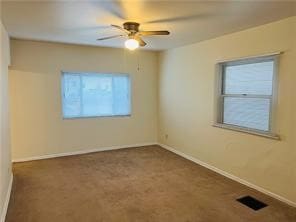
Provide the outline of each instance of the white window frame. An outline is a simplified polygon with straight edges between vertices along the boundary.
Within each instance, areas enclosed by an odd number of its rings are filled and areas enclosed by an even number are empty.
[[[132,79],[130,74],[124,73],[106,73],[108,72],[100,73],[90,72],[80,71],[82,72],[74,71],[63,71],[65,70],[61,71],[61,109],[62,119],[66,120],[77,119],[97,118],[120,117],[131,117],[132,115],[132,106],[133,108],[132,101]],[[87,116],[80,116],[66,117],[64,114],[64,75],[66,75],[67,74],[79,75],[90,76],[94,75],[109,76],[125,76],[129,78],[129,89],[130,87],[129,94],[130,106],[130,110],[129,114],[123,115],[107,115]]]
[[[215,86],[216,94],[215,105],[216,109],[215,114],[215,120],[213,126],[231,130],[257,135],[279,140],[280,139],[276,132],[276,112],[277,98],[278,76],[278,69],[279,57],[280,53],[275,53],[275,54],[259,56],[239,59],[219,62],[217,64],[216,87]],[[272,95],[268,96],[262,95],[250,95],[244,94],[240,95],[236,94],[233,95],[229,94],[224,94],[223,90],[224,86],[224,79],[225,67],[234,65],[249,64],[262,62],[266,61],[273,61],[274,63],[273,81],[272,90]],[[224,97],[252,98],[265,98],[270,99],[270,103],[269,130],[265,131],[241,126],[233,125],[224,123],[223,121],[224,103],[223,105]]]

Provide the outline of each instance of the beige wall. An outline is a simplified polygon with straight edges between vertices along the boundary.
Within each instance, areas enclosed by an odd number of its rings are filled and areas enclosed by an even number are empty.
[[[9,72],[11,105],[12,133],[12,158],[17,159],[52,154],[86,150],[119,145],[129,145],[156,142],[157,138],[157,67],[157,53],[146,51],[129,52],[122,49],[103,48],[62,44],[17,40],[11,40],[12,65]],[[71,71],[129,73],[132,79],[132,117],[117,117],[91,118],[66,120],[62,120],[61,95],[61,70]]]
[[[0,49],[1,53],[0,60],[0,222],[4,219],[5,212],[4,205],[6,198],[11,177],[11,169],[10,146],[10,138],[9,121],[8,88],[8,66],[10,62],[9,45],[9,39],[7,34],[0,20],[0,27],[1,31],[0,36]]]
[[[176,149],[241,178],[295,202],[296,202],[296,84],[295,64],[296,60],[296,49],[295,44],[296,34],[295,30],[296,24],[296,16],[284,20],[206,41],[166,51],[160,54],[159,99],[159,141]],[[285,51],[280,60],[279,75],[277,131],[283,140],[279,141],[219,128],[212,127],[214,116],[214,87],[215,65],[219,60],[223,60],[264,54],[279,51]],[[167,140],[165,134],[169,135]]]

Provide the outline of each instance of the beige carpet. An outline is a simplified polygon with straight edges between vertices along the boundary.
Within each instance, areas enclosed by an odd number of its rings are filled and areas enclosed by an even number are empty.
[[[252,222],[271,222],[275,221],[282,222],[296,221],[296,209],[248,188],[178,156],[157,146],[144,147],[116,150],[83,155],[13,164],[14,178],[13,190],[7,216],[7,222],[150,222],[239,222],[243,221]],[[245,195],[251,195],[267,203],[269,206],[257,212],[239,203],[235,199]]]

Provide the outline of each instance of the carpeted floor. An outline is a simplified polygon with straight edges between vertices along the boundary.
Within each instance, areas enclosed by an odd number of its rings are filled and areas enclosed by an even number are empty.
[[[239,222],[243,221],[252,222],[272,222],[276,221],[283,222],[296,221],[296,209],[255,191],[204,168],[157,146],[132,148],[59,158],[21,163],[14,164],[14,179],[13,190],[7,216],[6,222],[157,222]],[[269,206],[258,211],[253,210],[239,203],[235,199],[245,195],[251,195],[268,204]]]

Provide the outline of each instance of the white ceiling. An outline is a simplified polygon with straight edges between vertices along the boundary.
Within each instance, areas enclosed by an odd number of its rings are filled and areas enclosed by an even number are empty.
[[[143,37],[147,43],[146,49],[161,50],[176,47],[204,40],[278,20],[295,15],[296,1],[199,1],[150,1],[84,1],[45,1],[40,0],[28,2],[30,1],[6,1],[2,3],[2,20],[7,29],[10,36],[16,38],[82,44],[111,47],[122,47],[124,43],[124,37],[97,42],[97,38],[121,33],[114,28],[110,27],[110,24],[120,25],[126,21],[135,21],[141,23],[140,29],[145,30],[169,30],[172,34],[168,36],[155,36]]]

